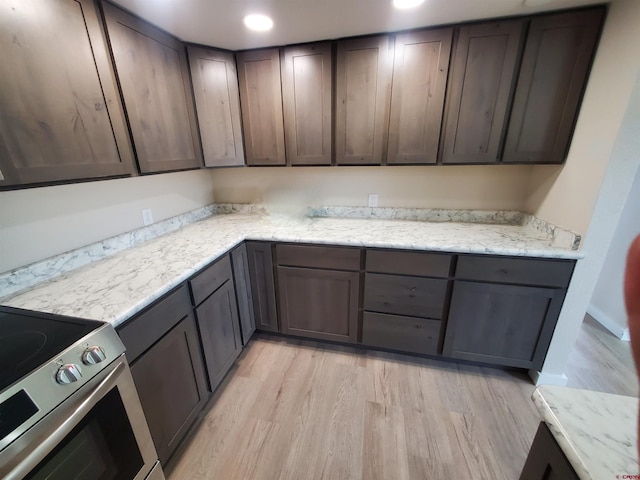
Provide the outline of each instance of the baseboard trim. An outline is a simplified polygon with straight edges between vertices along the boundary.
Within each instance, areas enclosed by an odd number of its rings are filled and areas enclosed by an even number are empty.
[[[552,374],[538,371],[534,370],[529,370],[529,375],[533,381],[536,386],[545,385],[549,385],[566,386],[568,382],[568,377],[563,374]]]
[[[629,332],[628,328],[623,327],[600,309],[593,305],[589,305],[587,312],[593,318],[600,324],[615,336],[620,339],[626,341],[630,340],[629,336]]]

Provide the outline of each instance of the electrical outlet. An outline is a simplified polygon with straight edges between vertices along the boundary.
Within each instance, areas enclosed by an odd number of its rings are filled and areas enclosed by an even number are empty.
[[[373,194],[373,193],[368,195],[368,206],[371,207],[377,207],[378,205],[378,194]]]
[[[153,219],[152,210],[150,209],[143,209],[142,211],[143,223],[145,226],[149,225],[153,223]]]

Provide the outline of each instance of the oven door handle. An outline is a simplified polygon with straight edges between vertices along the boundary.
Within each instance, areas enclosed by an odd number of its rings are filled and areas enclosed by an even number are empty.
[[[76,399],[67,418],[62,423],[49,421],[43,431],[38,433],[36,441],[36,447],[30,450],[24,449],[9,460],[8,471],[4,471],[5,466],[0,465],[0,474],[6,475],[2,479],[9,480],[20,480],[30,473],[87,415],[98,402],[117,384],[119,376],[125,371],[126,363],[124,354],[113,364],[112,369],[100,383],[83,396]],[[19,438],[16,443],[20,442]]]

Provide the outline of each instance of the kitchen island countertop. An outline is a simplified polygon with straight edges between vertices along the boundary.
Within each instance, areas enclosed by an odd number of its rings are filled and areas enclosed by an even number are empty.
[[[535,390],[531,397],[558,444],[580,479],[585,480],[604,480],[620,478],[638,478],[639,468],[637,457],[637,430],[638,398],[550,385],[543,385]]]

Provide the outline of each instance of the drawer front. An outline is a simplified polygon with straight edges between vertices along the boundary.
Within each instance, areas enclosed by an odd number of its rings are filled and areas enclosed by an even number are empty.
[[[359,271],[360,267],[361,250],[357,248],[318,246],[296,245],[276,245],[276,259],[278,265],[289,266]]]
[[[191,309],[186,285],[183,285],[155,303],[152,306],[117,329],[119,335],[126,348],[127,360],[131,363],[183,319],[190,315]]]
[[[229,255],[224,256],[213,264],[206,268],[189,282],[191,287],[192,296],[194,305],[199,304],[227,281],[232,278],[232,270]]]
[[[445,302],[447,287],[447,280],[376,274],[367,273],[365,278],[364,309],[370,311],[439,319],[442,317],[443,309]]]
[[[455,275],[456,279],[469,280],[476,280],[527,285],[548,286],[564,288],[568,286],[575,265],[575,261],[564,261],[523,258],[511,258],[487,256],[459,256]]]
[[[437,320],[430,320],[412,317],[401,316],[368,312],[364,312],[363,319],[362,344],[392,349],[414,353],[431,354],[437,354],[441,328],[441,322]]]
[[[448,277],[450,272],[451,260],[452,256],[445,254],[414,252],[377,250],[370,249],[366,251],[366,271],[370,272],[409,275],[437,277]]]

